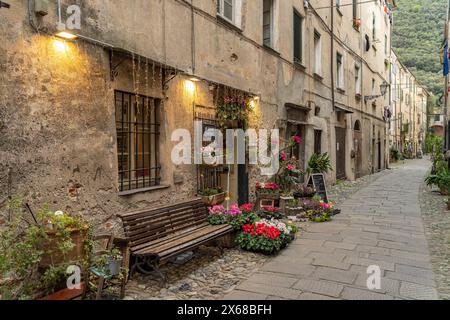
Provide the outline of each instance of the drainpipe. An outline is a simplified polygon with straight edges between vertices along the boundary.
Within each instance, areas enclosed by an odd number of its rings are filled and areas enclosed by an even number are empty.
[[[331,21],[331,56],[330,54],[331,60],[331,91],[332,109],[334,112],[335,108],[335,87],[334,66],[334,0],[330,0],[330,5],[331,13],[330,17]]]

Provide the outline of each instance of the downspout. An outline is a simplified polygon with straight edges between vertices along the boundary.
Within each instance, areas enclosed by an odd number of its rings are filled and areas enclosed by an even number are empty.
[[[195,16],[194,9],[193,0],[191,0],[191,56],[192,70],[192,74],[195,75],[196,71],[196,59],[195,54],[196,48],[195,39],[196,41],[195,34]]]
[[[335,108],[335,87],[334,66],[334,0],[330,0],[330,5],[331,13],[330,17],[331,21],[331,56],[330,54],[331,62],[331,91],[332,109],[334,112]]]

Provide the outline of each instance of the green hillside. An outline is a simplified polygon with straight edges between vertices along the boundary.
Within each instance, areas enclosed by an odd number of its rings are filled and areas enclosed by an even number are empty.
[[[437,96],[441,96],[443,89],[443,84],[442,69],[440,61],[440,50],[443,39],[444,27],[446,18],[447,0],[397,0],[398,9],[394,15],[393,46],[402,61],[417,77],[421,83]]]

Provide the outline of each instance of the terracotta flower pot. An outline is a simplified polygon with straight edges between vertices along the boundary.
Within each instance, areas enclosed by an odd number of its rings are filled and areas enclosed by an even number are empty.
[[[47,268],[51,266],[56,266],[60,265],[64,263],[73,262],[78,262],[84,260],[86,257],[85,242],[87,234],[87,230],[75,230],[70,233],[70,238],[74,245],[74,248],[69,252],[64,255],[61,252],[58,247],[61,243],[61,237],[54,232],[47,232],[48,239],[43,245],[44,253],[40,262],[39,266],[42,268]]]

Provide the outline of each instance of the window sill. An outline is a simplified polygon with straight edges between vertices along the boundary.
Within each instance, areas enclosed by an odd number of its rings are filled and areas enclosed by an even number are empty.
[[[229,27],[236,31],[240,33],[242,33],[242,29],[233,22],[226,18],[225,18],[219,14],[216,15],[217,19],[218,23],[219,23],[227,27]]]
[[[336,89],[338,93],[343,94],[345,94],[346,91],[344,91],[346,90],[338,87]]]
[[[159,185],[161,186],[157,186],[151,187],[138,189],[132,190],[123,191],[119,192],[119,196],[123,197],[128,196],[134,195],[136,194],[150,192],[166,189],[170,188],[170,186],[168,185]]]
[[[302,62],[294,61],[294,64],[295,68],[301,71],[305,71],[306,70],[306,66],[301,63]]]
[[[272,54],[279,56],[281,56],[281,54],[270,46],[265,44],[263,44],[263,48],[268,51]]]
[[[321,82],[323,81],[323,77],[319,74],[317,73],[313,73],[313,75],[314,79],[319,81]]]

